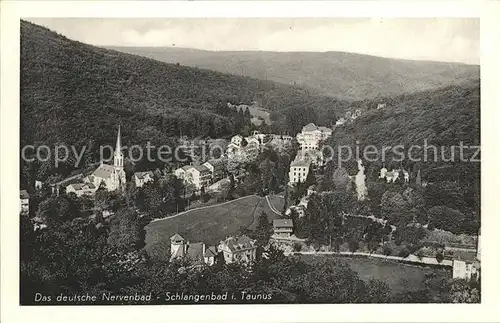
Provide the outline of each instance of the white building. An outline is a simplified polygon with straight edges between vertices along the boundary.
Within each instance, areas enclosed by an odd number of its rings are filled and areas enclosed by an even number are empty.
[[[237,237],[228,237],[225,241],[221,241],[218,247],[218,250],[223,253],[223,256],[226,263],[241,262],[250,262],[256,260],[256,254],[257,246],[256,241],[251,239],[244,235]]]
[[[292,235],[293,229],[293,221],[290,219],[277,219],[273,220],[273,229],[275,238],[282,239],[288,239]]]
[[[175,176],[180,179],[185,180],[186,174],[187,171],[193,167],[194,166],[189,165],[185,165],[187,166],[184,166],[175,170],[174,173]]]
[[[77,197],[88,196],[93,196],[97,190],[99,188],[97,187],[91,183],[73,183],[75,184],[71,184],[66,187],[66,194],[74,193]]]
[[[29,195],[26,190],[21,190],[20,193],[20,206],[21,214],[25,214],[29,213]]]
[[[290,163],[289,177],[289,183],[293,184],[306,181],[310,168],[310,164],[311,164],[310,160],[306,158],[302,158],[299,153],[291,164]]]
[[[226,166],[227,162],[226,158],[223,157],[215,159],[211,159],[204,163],[203,166],[207,167],[211,173],[212,177],[211,180],[214,181],[218,180],[223,178],[226,171]]]
[[[479,263],[476,261],[457,260],[453,260],[453,278],[456,279],[462,279],[469,280],[473,279],[477,280],[479,277]]]
[[[210,184],[212,178],[212,174],[210,171],[206,166],[201,165],[199,166],[193,166],[186,171],[186,174],[184,180],[185,182],[193,184],[197,189],[201,189],[201,187],[208,187]]]
[[[236,135],[231,138],[231,144],[232,144],[236,146],[241,147],[242,143],[243,137],[239,135]]]
[[[141,187],[146,183],[154,181],[154,175],[152,171],[147,171],[145,172],[136,172],[133,177],[135,182],[135,186],[137,187]]]
[[[346,120],[344,117],[340,117],[342,118],[339,118],[336,122],[335,126],[340,126],[344,124],[345,124]]]
[[[320,141],[325,140],[332,135],[332,130],[328,128],[324,127],[317,127],[314,123],[310,123],[302,128],[302,132],[296,135],[297,140],[300,145],[302,150],[318,150]]]
[[[35,189],[37,190],[41,190],[43,187],[43,182],[38,180],[35,180]]]

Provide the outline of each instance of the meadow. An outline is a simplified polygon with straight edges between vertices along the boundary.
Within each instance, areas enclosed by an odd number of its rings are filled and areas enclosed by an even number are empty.
[[[146,250],[150,250],[155,246],[163,245],[166,249],[170,242],[170,237],[178,233],[187,240],[194,242],[204,242],[209,245],[214,245],[227,237],[234,235],[242,227],[252,229],[256,229],[258,216],[263,212],[267,213],[269,221],[280,217],[270,209],[265,197],[253,196],[248,196],[240,199],[208,207],[191,210],[181,214],[152,222],[146,226]],[[276,209],[281,210],[283,207],[284,200],[277,197],[269,198]]]

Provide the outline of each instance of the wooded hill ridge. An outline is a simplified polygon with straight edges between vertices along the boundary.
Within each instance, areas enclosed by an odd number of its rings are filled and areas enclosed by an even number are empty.
[[[278,113],[298,107],[313,107],[322,117],[324,123],[334,123],[336,111],[343,111],[348,108],[348,102],[313,94],[308,89],[190,67],[164,63],[151,59],[100,48],[68,39],[43,27],[21,20],[21,144],[44,143],[62,143],[79,145],[92,138],[96,144],[111,144],[116,136],[117,123],[121,123],[123,136],[127,138],[189,135],[193,137],[198,135],[215,137],[226,136],[239,132],[235,109],[227,108],[227,102],[236,103],[258,101],[261,106]]]
[[[123,52],[144,56],[165,62],[198,67],[231,74],[247,76],[265,80],[270,80],[285,84],[292,84],[307,88],[318,93],[341,99],[360,100],[418,92],[447,86],[460,84],[465,81],[479,78],[479,66],[457,63],[395,59],[353,53],[329,51],[325,52],[278,52],[256,51],[209,51],[185,48],[167,47],[115,47],[110,48]]]

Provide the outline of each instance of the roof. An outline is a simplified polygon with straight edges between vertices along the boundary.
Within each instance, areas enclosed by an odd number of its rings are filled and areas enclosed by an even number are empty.
[[[170,238],[171,241],[175,241],[184,240],[184,238],[177,233]]]
[[[20,193],[20,198],[23,199],[29,199],[29,195],[26,190],[21,190]]]
[[[97,188],[91,183],[76,183],[68,185],[68,187],[71,186],[76,190],[91,189]]]
[[[255,241],[249,238],[248,236],[242,235],[243,236],[235,237],[230,237],[220,243],[227,245],[227,246],[232,252],[236,252],[244,250],[256,248]]]
[[[318,130],[317,126],[313,123],[310,123],[308,124],[302,128],[302,131],[313,131]]]
[[[211,159],[204,163],[203,165],[208,164],[216,168],[224,167],[226,162],[225,158],[219,158],[217,159]]]
[[[190,165],[186,165],[182,167],[176,170],[176,171],[180,170],[187,171],[192,168],[194,167]]]
[[[273,226],[276,227],[286,227],[293,228],[293,220],[291,219],[277,219],[273,220]]]
[[[101,164],[94,172],[92,175],[96,176],[94,177],[105,178],[110,178],[113,173],[114,173],[115,169],[113,165],[103,164]]]
[[[306,158],[300,158],[298,155],[292,162],[290,165],[292,167],[306,167],[310,166],[310,160],[309,160]]]
[[[212,246],[207,248],[206,248],[205,252],[204,257],[216,257],[217,255],[217,251],[215,247],[216,246]]]
[[[210,171],[206,166],[202,165],[197,165],[199,166],[194,166],[195,169],[200,172],[208,172]]]
[[[331,132],[333,131],[329,128],[321,126],[322,127],[318,127],[319,130],[323,132]]]
[[[146,175],[150,175],[148,176],[153,177],[154,175],[152,171],[147,171],[143,172],[138,172],[134,173],[134,177],[135,176],[139,179],[141,179],[145,177]]]

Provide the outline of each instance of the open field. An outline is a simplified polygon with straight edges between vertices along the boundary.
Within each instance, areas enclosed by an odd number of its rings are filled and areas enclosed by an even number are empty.
[[[149,250],[156,244],[168,246],[170,237],[176,233],[178,233],[186,239],[192,242],[202,241],[210,245],[214,245],[223,239],[236,233],[242,226],[254,229],[257,224],[257,219],[262,211],[266,212],[270,221],[278,217],[278,215],[272,212],[267,203],[265,197],[249,196],[223,204],[216,205],[207,208],[192,210],[180,215],[152,222],[146,226],[146,249]],[[276,198],[276,203],[275,207],[282,208],[282,204],[278,204],[280,199]]]
[[[251,122],[258,126],[263,122],[259,118],[259,117],[263,118],[265,123],[269,125],[272,123],[270,119],[270,113],[266,110],[257,106],[251,105],[242,105],[241,108],[247,107],[252,117]],[[238,106],[237,109],[239,110]]]
[[[416,291],[424,288],[425,273],[430,273],[438,269],[427,268],[378,259],[355,257],[347,257],[323,255],[302,255],[299,257],[308,262],[314,262],[325,259],[332,262],[342,261],[348,264],[352,270],[356,271],[361,279],[365,281],[372,279],[377,279],[388,284],[394,294],[405,291]],[[450,276],[451,279],[451,271]]]

